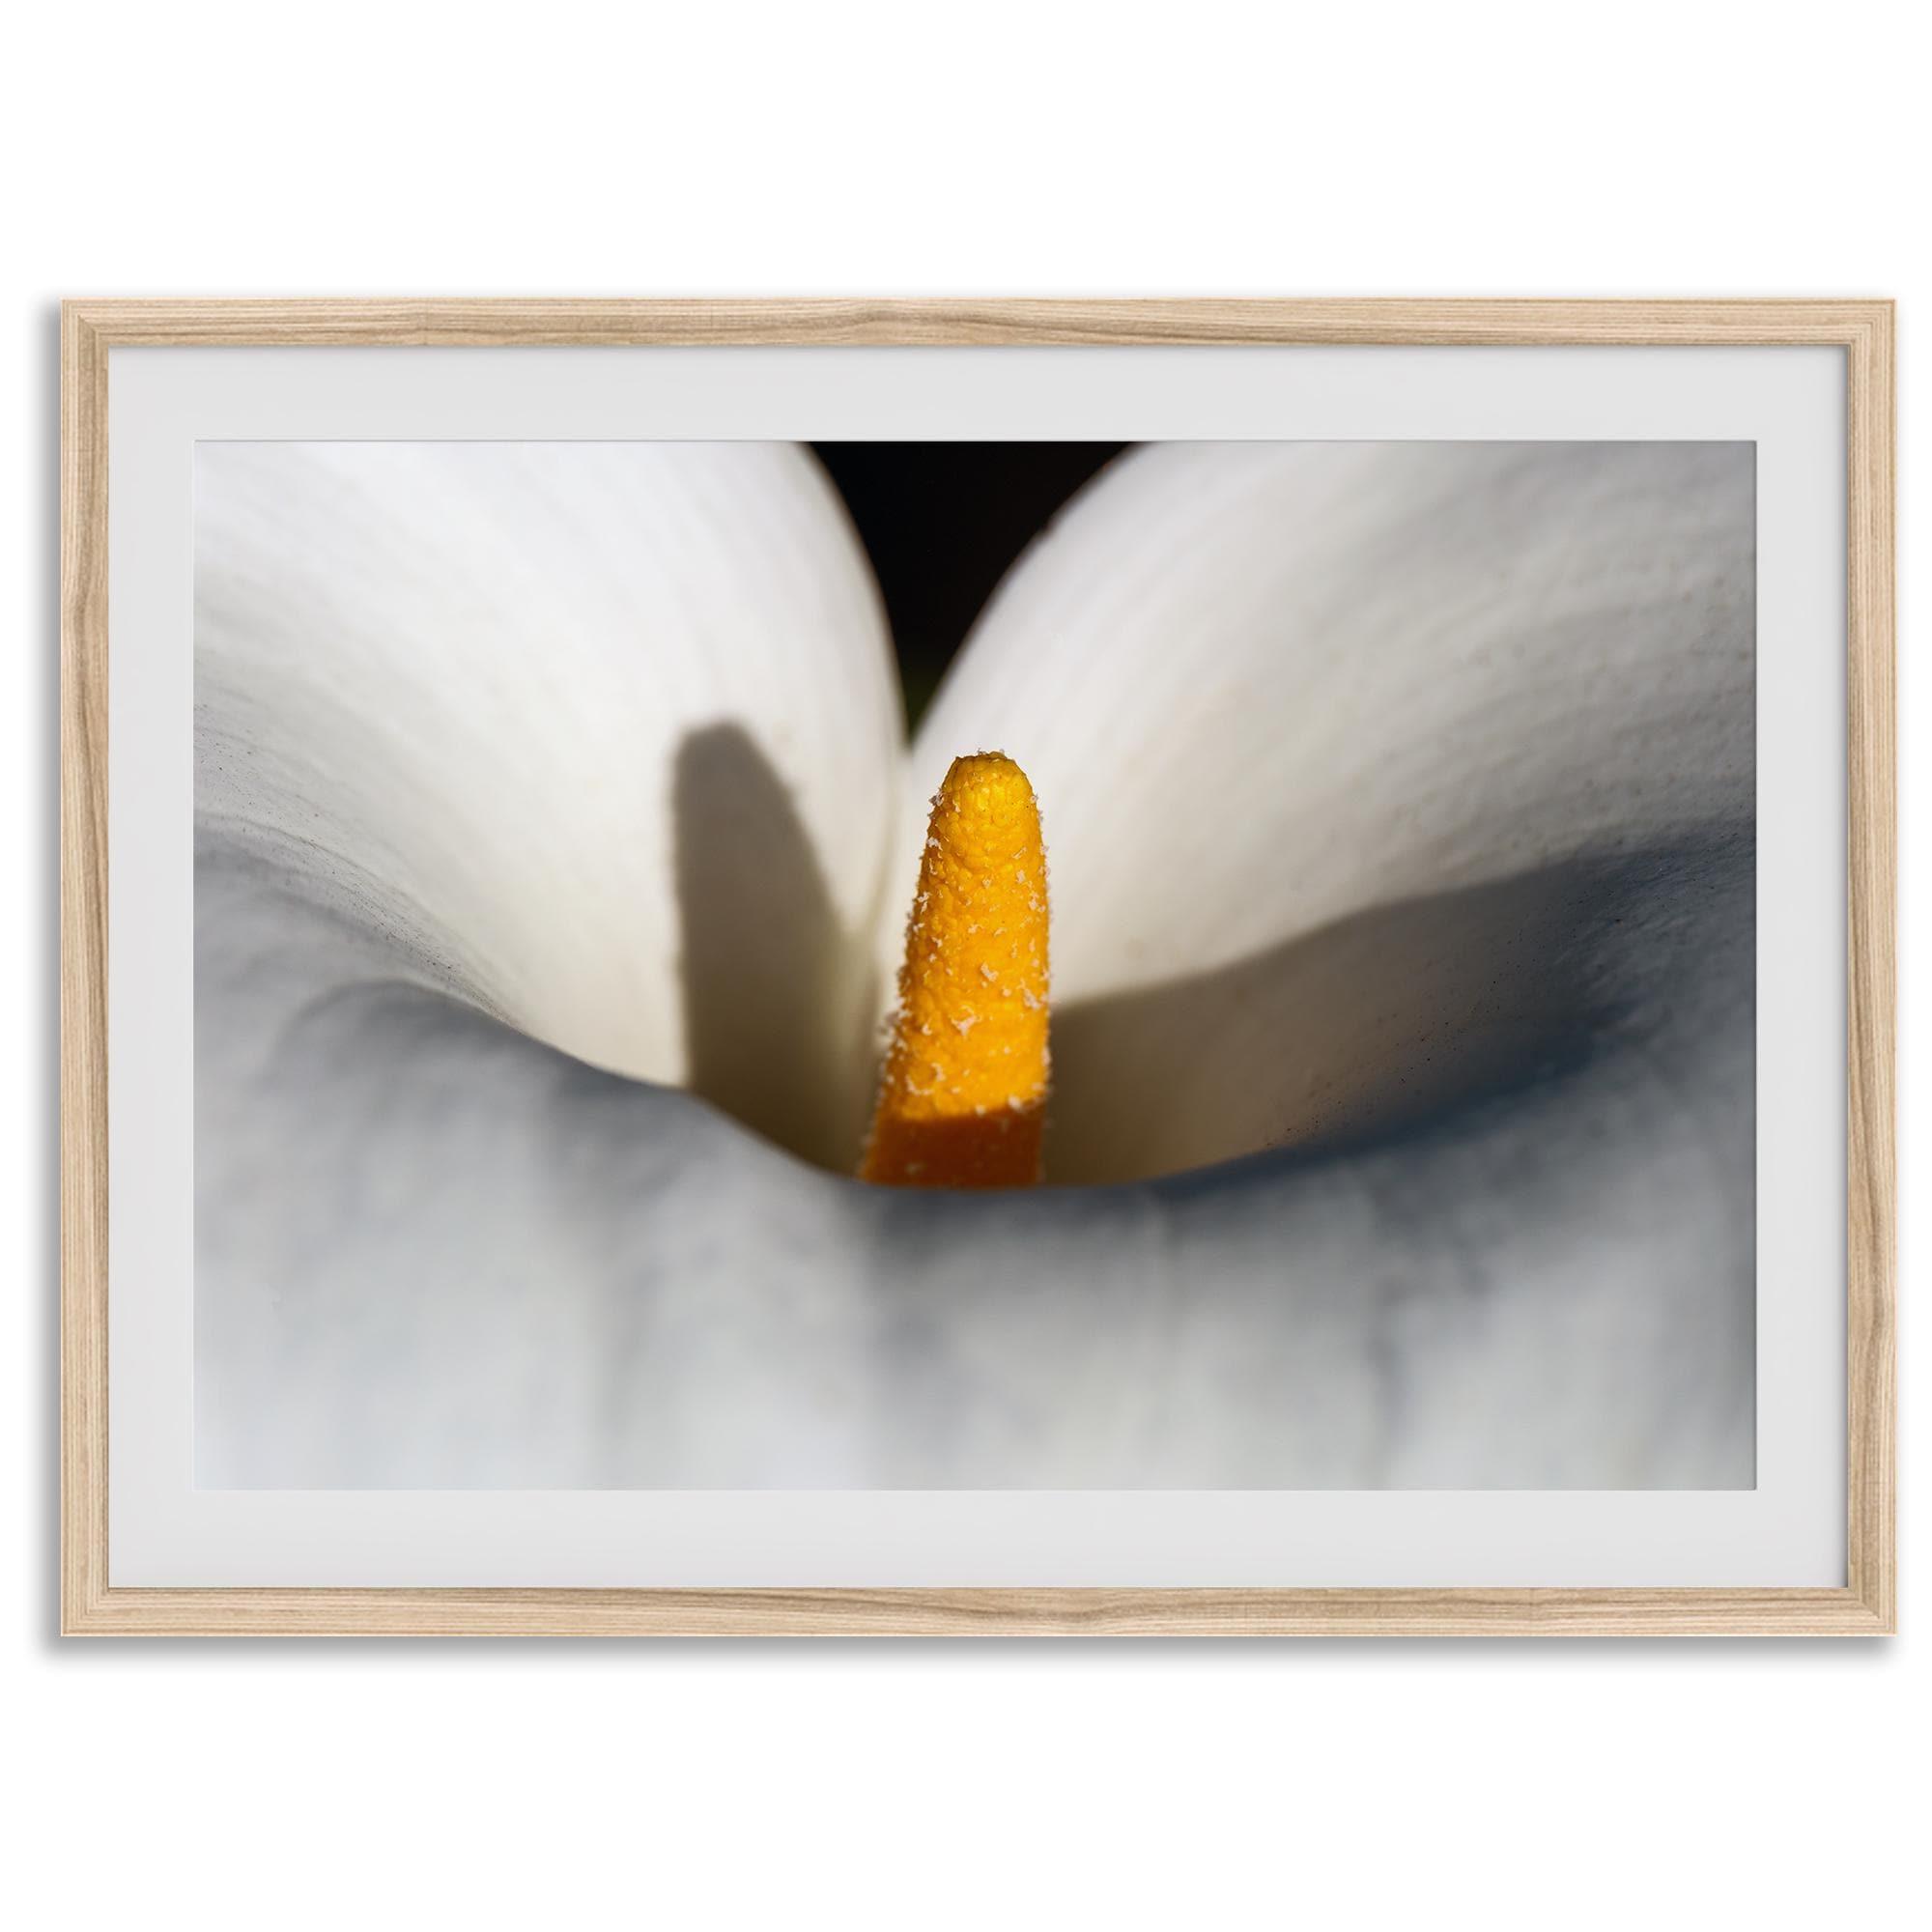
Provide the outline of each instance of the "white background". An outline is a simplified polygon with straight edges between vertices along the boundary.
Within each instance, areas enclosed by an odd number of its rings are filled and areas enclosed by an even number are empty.
[[[16,620],[5,701],[8,900],[27,914],[21,945],[5,951],[12,1299],[0,1682],[2,1910],[83,1928],[185,1917],[203,1926],[878,1923],[1313,1922],[1768,1926],[1910,1919],[1925,1889],[1908,1774],[1921,1772],[1932,1679],[1913,1564],[1924,1431],[1904,1428],[1904,1637],[1885,1645],[755,1646],[56,1645],[52,1564],[54,314],[59,293],[1880,293],[1904,301],[1903,1260],[1907,1405],[1921,1394],[1920,1217],[1911,1211],[1932,1053],[1909,981],[1926,947],[1918,861],[1930,804],[1911,766],[1931,724],[1912,657],[1919,313],[1932,305],[1920,198],[1928,158],[1905,7],[1374,7],[1106,6],[584,8],[118,6],[105,3],[11,28],[4,142],[8,462],[1,529]]]

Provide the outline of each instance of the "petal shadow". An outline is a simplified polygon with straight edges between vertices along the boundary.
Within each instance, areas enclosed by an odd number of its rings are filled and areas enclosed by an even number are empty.
[[[1391,1135],[1479,1097],[1561,1077],[1588,1061],[1684,946],[1695,945],[1699,908],[1735,902],[1739,867],[1751,863],[1746,838],[1690,844],[1679,850],[1563,864],[1491,884],[1372,909],[1218,971],[1055,1010],[1054,1079],[1045,1153],[1047,1179],[1062,1184],[1118,1182],[1177,1174],[1273,1149],[1317,1153]]]
[[[679,910],[688,1088],[704,1099],[794,1153],[824,1166],[849,1172],[856,1153],[869,1081],[873,971],[867,947],[844,929],[787,788],[752,737],[737,724],[718,724],[687,734],[677,752],[674,770],[674,870]]]

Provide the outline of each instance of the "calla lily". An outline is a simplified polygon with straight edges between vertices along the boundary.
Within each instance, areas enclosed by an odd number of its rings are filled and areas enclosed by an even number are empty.
[[[1753,482],[1748,449],[1730,445],[1225,444],[1137,449],[1092,483],[1006,580],[907,750],[880,600],[836,495],[806,451],[774,445],[205,444],[197,472],[197,1458],[203,1483],[256,1486],[1716,1487],[1751,1482],[1753,1416]],[[1052,1080],[1044,1188],[974,1194],[853,1179],[930,795],[956,754],[998,750],[1017,760],[1040,800],[1053,882]]]

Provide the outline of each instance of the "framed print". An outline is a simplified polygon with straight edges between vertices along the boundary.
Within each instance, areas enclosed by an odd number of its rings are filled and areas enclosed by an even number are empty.
[[[1883,301],[363,302],[71,302],[63,369],[64,1611],[74,1634],[1881,1634],[1893,1629],[1892,310]]]

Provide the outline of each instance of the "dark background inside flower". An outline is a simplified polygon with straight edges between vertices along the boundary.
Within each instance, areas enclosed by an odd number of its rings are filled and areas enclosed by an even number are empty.
[[[911,728],[916,727],[951,661],[1006,571],[1074,494],[1127,444],[1084,442],[888,443],[830,442],[811,446],[838,488],[879,582],[891,627]]]

